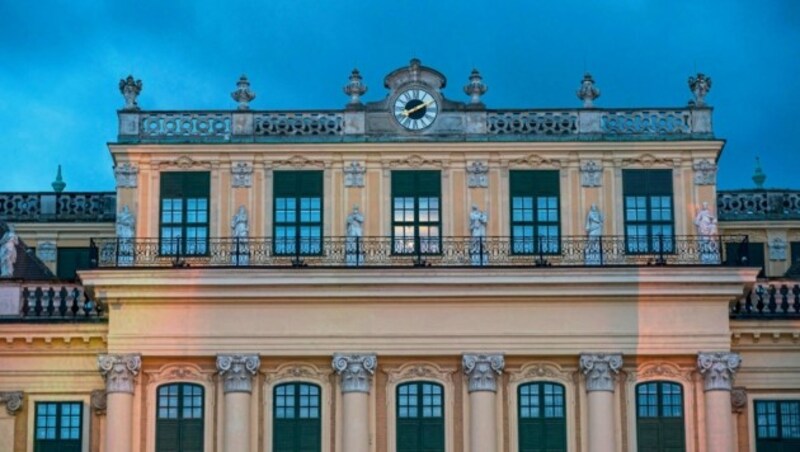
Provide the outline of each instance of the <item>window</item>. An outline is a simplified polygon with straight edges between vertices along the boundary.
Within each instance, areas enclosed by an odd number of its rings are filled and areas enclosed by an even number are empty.
[[[34,452],[80,452],[82,448],[82,411],[83,407],[81,402],[36,402],[35,407],[35,433]]]
[[[565,388],[559,384],[543,382],[523,384],[518,387],[518,400],[519,452],[558,452],[567,450],[566,414],[565,405]]]
[[[684,416],[682,386],[676,383],[664,382],[652,382],[636,385],[637,429],[638,451],[645,452],[681,452],[685,450]]]
[[[441,177],[439,171],[392,171],[392,230],[393,250],[394,254],[437,254],[441,252]]]
[[[157,393],[156,452],[203,452],[204,420],[204,390],[200,385],[180,383],[160,386]]]
[[[756,448],[757,452],[794,452],[800,450],[800,400],[774,400],[770,401],[764,400],[755,400]]]
[[[90,265],[90,248],[67,248],[59,247],[57,250],[57,275],[59,279],[66,280],[74,280],[77,275],[77,270],[89,269]]]
[[[274,388],[273,425],[273,452],[312,452],[321,450],[321,420],[320,387],[309,383],[289,383],[279,385]]]
[[[560,248],[559,171],[510,171],[511,220],[512,254],[551,254],[558,253]]]
[[[163,172],[161,176],[160,201],[160,242],[159,247],[161,255],[204,255],[208,253],[209,209],[210,176],[208,172]]]
[[[630,254],[642,254],[663,252],[671,254],[674,250],[674,239],[672,185],[672,170],[623,170],[623,183],[625,218],[626,251]]]
[[[274,249],[275,254],[286,255],[293,255],[297,254],[306,255],[320,254],[322,250],[322,223],[323,171],[275,171],[274,176],[274,218],[273,227]]]
[[[759,279],[765,277],[765,244],[760,242],[748,242],[745,249],[740,243],[725,243],[726,261],[731,265],[744,265],[752,267],[760,267],[761,269],[758,275]]]
[[[429,382],[413,382],[398,386],[396,391],[397,411],[397,452],[444,452],[445,448],[443,390],[441,385]]]

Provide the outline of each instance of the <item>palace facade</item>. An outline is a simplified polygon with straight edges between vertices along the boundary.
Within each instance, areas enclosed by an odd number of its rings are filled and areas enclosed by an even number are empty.
[[[445,97],[446,76],[414,60],[384,77],[386,95],[380,101],[362,102],[367,89],[356,69],[343,89],[350,103],[336,111],[262,111],[249,108],[256,95],[243,75],[233,93],[234,111],[147,111],[137,105],[142,83],[132,77],[119,81],[125,104],[119,112],[119,137],[108,146],[115,164],[116,192],[68,193],[59,177],[49,193],[0,193],[0,262],[0,401],[0,452],[273,452],[800,451],[800,291],[793,262],[800,259],[800,191],[763,189],[763,174],[756,173],[754,189],[717,192],[716,169],[725,142],[714,135],[707,97],[712,81],[700,73],[688,81],[694,100],[678,108],[597,108],[598,88],[587,73],[577,91],[581,109],[487,109],[481,99],[487,88],[477,70],[467,78],[465,103]]]

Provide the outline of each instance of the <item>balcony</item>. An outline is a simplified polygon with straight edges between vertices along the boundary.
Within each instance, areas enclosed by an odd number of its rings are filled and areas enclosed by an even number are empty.
[[[0,286],[0,322],[101,322],[106,320],[106,314],[103,304],[89,298],[81,285],[66,285],[43,282],[39,283],[5,284]]]
[[[743,297],[730,304],[730,319],[800,319],[800,285],[795,282],[785,281],[786,282],[759,283]]]
[[[336,237],[302,241],[297,247],[293,240],[266,238],[215,238],[197,241],[171,241],[154,238],[120,239],[94,239],[91,244],[91,261],[94,268],[213,267],[336,267],[347,268],[370,267],[571,267],[685,265],[741,265],[738,256],[747,256],[747,235],[706,237],[688,236],[666,236],[635,240],[620,236],[595,237],[571,236],[549,239],[512,240],[508,237],[486,237],[481,239],[466,237],[406,240],[387,237],[368,237],[358,238]]]
[[[800,190],[774,190],[752,189],[750,190],[719,191],[717,197],[717,204],[719,220],[724,221],[758,221],[781,220],[800,220]]]
[[[112,192],[65,192],[61,193],[45,192],[40,193],[6,192],[0,194],[0,219],[12,223],[35,222],[114,222],[116,214],[116,194]]]

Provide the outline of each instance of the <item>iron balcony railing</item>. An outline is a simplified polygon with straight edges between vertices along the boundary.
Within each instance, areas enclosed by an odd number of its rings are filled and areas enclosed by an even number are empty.
[[[112,192],[65,192],[61,193],[45,192],[6,192],[0,194],[0,220],[11,222],[114,222],[116,215],[116,194]]]
[[[794,282],[759,283],[743,297],[731,303],[730,310],[730,318],[735,319],[800,319],[800,285]]]
[[[406,239],[387,237],[331,237],[303,240],[298,243],[293,240],[268,238],[212,238],[204,240],[161,240],[157,238],[115,239],[95,239],[91,241],[91,265],[96,268],[169,267],[428,267],[481,267],[620,266],[673,265],[740,265],[739,256],[747,256],[747,235],[706,237],[690,236],[659,236],[635,238],[620,236],[589,237],[565,236],[557,238],[515,239],[508,237],[455,237]]]

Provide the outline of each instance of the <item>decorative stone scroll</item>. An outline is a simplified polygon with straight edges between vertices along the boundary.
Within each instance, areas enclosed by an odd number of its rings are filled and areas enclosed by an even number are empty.
[[[716,184],[717,164],[707,159],[696,161],[693,165],[694,172],[694,183],[697,185],[712,185]]]
[[[9,415],[14,415],[21,410],[24,395],[22,391],[10,391],[8,392],[0,392],[0,403],[4,403],[6,406],[6,410]]]
[[[713,352],[711,353],[699,353],[697,363],[698,370],[704,376],[705,380],[704,391],[720,390],[731,391],[732,381],[735,373],[741,365],[741,358],[738,353],[728,352]]]
[[[91,407],[97,415],[105,415],[107,408],[107,395],[105,390],[100,389],[91,391],[90,404]]]
[[[479,354],[464,354],[462,360],[463,369],[468,378],[468,392],[483,391],[497,392],[497,376],[501,375],[505,366],[504,356],[501,354],[491,354],[487,355]]]
[[[38,243],[36,247],[36,256],[44,262],[55,262],[57,258],[57,246],[55,242],[51,241],[44,241]]]
[[[618,374],[623,364],[622,354],[581,354],[579,363],[581,371],[586,375],[586,388],[587,392],[598,391],[614,391],[615,383],[615,375]]]
[[[341,389],[342,393],[357,392],[368,393],[370,389],[372,376],[377,368],[377,356],[374,354],[340,354],[338,353],[333,355],[332,365],[333,369],[341,377]]]
[[[137,188],[137,178],[139,170],[137,166],[128,162],[124,162],[114,168],[116,183],[117,188]]]
[[[769,245],[769,259],[772,261],[785,261],[787,258],[787,244],[786,240],[780,237],[775,237],[770,240]]]
[[[253,186],[252,185],[253,166],[246,162],[236,162],[231,169],[232,179],[231,183],[233,188],[245,188]]]
[[[353,161],[346,165],[343,170],[344,174],[344,181],[345,187],[364,187],[364,180],[366,169],[360,162]]]
[[[468,178],[468,188],[488,188],[488,175],[489,167],[484,161],[474,161],[467,165],[466,171]]]
[[[602,178],[603,168],[601,163],[596,160],[589,160],[582,163],[580,167],[580,175],[582,187],[600,187],[602,184]]]
[[[141,355],[137,354],[103,354],[98,356],[98,367],[106,383],[106,393],[134,393],[134,381],[141,368]]]
[[[260,367],[260,359],[258,355],[254,354],[245,355],[241,354],[235,355],[217,355],[216,367],[223,380],[223,387],[224,393],[237,392],[243,392],[250,393],[252,390],[252,377],[256,375]]]

